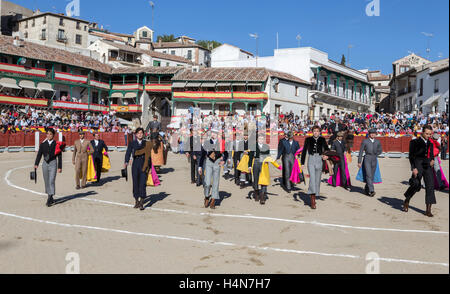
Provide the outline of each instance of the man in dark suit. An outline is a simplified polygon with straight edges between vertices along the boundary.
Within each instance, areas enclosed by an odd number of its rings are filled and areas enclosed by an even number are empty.
[[[411,141],[409,149],[409,157],[412,173],[412,177],[410,180],[410,186],[404,194],[405,198],[403,210],[407,212],[409,208],[409,204],[410,200],[415,194],[421,190],[421,183],[423,177],[426,191],[425,195],[426,209],[425,215],[432,218],[431,208],[432,204],[436,204],[436,201],[434,189],[434,177],[433,173],[434,159],[433,148],[432,144],[429,140],[433,133],[432,127],[428,125],[425,125],[421,137]]]
[[[135,151],[144,149],[147,142],[143,139],[144,137],[144,128],[138,128],[135,133],[136,139],[129,144],[126,152],[124,168],[126,169],[132,156],[133,156],[132,168],[133,190],[133,196],[135,199],[135,204],[134,208],[139,208],[140,210],[144,210],[144,201],[146,197],[146,185],[148,176],[147,172],[143,171],[145,160],[145,155],[136,156]],[[151,166],[151,158],[149,158],[149,166]]]
[[[94,140],[91,141],[91,145],[93,146],[94,151],[92,155],[93,155],[94,165],[96,171],[97,179],[96,183],[99,183],[101,178],[102,167],[103,163],[103,149],[107,152],[108,152],[108,148],[104,141],[100,139],[100,134],[95,132],[94,136]]]
[[[336,120],[336,121],[329,126],[328,131],[332,133],[333,135],[330,137],[329,142],[333,142],[337,136],[338,133],[340,132],[344,132],[347,130],[347,126],[344,124],[342,122],[338,117]]]
[[[190,160],[191,172],[191,184],[196,184],[198,187],[200,184],[200,177],[198,173],[198,169],[201,155],[201,139],[197,132],[198,131],[195,131],[191,130],[191,136],[189,140],[189,151],[186,153],[189,160]]]
[[[349,189],[349,184],[348,186],[347,179],[345,169],[345,154],[346,148],[345,144],[343,140],[344,135],[343,132],[338,132],[337,137],[335,141],[333,141],[331,149],[332,150],[336,151],[339,155],[339,163],[335,164],[333,169],[334,173],[333,177],[332,178],[333,182],[333,186],[336,187],[337,177],[338,173],[338,169],[340,169],[340,174],[341,184],[342,182],[345,189]]]
[[[146,129],[146,134],[149,134],[152,130],[156,129],[158,133],[159,132],[161,131],[161,124],[158,120],[158,116],[156,115],[153,116],[153,121],[149,123]]]
[[[294,140],[293,132],[289,131],[287,134],[287,138],[282,140],[279,142],[277,160],[282,159],[282,171],[283,185],[287,192],[291,193],[292,188],[292,184],[290,180],[291,173],[294,165],[295,159],[295,153],[301,148],[298,142]]]
[[[55,152],[57,143],[54,139],[55,133],[54,129],[47,129],[47,138],[44,142],[40,144],[38,153],[36,157],[35,164],[34,168],[37,169],[41,160],[42,156],[44,156],[44,161],[42,167],[46,193],[48,197],[46,205],[48,207],[52,206],[55,202],[53,198],[55,194],[55,186],[56,174],[62,172],[62,155],[60,151],[58,155]]]
[[[374,197],[376,195],[373,183],[375,175],[378,162],[378,156],[382,154],[382,149],[381,142],[375,139],[377,132],[374,128],[369,131],[369,138],[364,140],[361,145],[358,158],[358,166],[359,168],[363,167],[366,175],[366,180],[365,191],[370,197]],[[364,161],[363,158],[363,153],[364,155]]]

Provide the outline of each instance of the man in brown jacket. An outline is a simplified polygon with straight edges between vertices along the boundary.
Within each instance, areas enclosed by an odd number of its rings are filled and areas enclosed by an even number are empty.
[[[76,189],[79,190],[80,188],[80,179],[81,181],[81,188],[86,188],[87,174],[88,160],[89,156],[95,151],[89,140],[85,139],[85,135],[84,131],[80,130],[79,133],[80,139],[75,141],[74,146],[72,162],[75,166],[75,171]]]

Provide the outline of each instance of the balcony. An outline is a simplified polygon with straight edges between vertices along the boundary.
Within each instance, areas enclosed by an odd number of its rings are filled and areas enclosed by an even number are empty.
[[[404,95],[414,92],[416,92],[416,85],[411,85],[411,86],[403,88],[397,91],[397,95],[398,97]]]

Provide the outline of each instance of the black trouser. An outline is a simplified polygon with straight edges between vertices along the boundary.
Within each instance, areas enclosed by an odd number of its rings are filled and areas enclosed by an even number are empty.
[[[340,159],[339,163],[336,164],[335,163],[333,168],[334,174],[332,178],[333,183],[333,187],[337,185],[337,181],[338,169],[340,169],[340,172],[341,184],[343,187],[347,187],[347,182],[345,170],[345,161],[343,157],[343,155]]]
[[[142,198],[146,198],[146,186],[148,175],[148,174],[142,171],[143,165],[144,165],[145,157],[143,154],[142,156],[138,156],[134,158],[132,165],[132,169],[133,191],[133,196],[136,200],[140,197]]]
[[[295,161],[295,157],[293,153],[282,154],[282,169],[283,185],[285,189],[290,190],[293,188],[293,184],[290,180],[290,178]]]
[[[419,166],[418,173],[417,177],[412,177],[410,180],[410,186],[404,195],[409,201],[415,194],[421,190],[421,184],[422,178],[424,179],[426,192],[425,195],[425,200],[426,204],[436,204],[435,192],[434,191],[434,182],[433,167],[428,167],[425,169]]]
[[[239,160],[237,155],[236,154],[233,158],[234,172],[234,176],[235,184],[239,185],[240,181],[240,177],[241,173],[238,169],[237,171],[238,164],[238,160]]]
[[[441,155],[441,159],[444,160],[446,160],[447,154],[446,155],[447,151],[447,145],[442,145]]]
[[[192,157],[195,156],[191,154],[190,157],[191,175],[191,181],[192,183],[196,182],[197,175],[198,171],[198,162]]]
[[[103,158],[94,158],[94,165],[96,172],[97,178],[97,182],[99,182],[101,178],[102,166]]]

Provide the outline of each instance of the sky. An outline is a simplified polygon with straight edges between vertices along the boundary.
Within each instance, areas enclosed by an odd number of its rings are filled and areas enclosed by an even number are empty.
[[[428,39],[430,43],[429,60],[434,61],[449,57],[449,0],[443,0],[304,0],[279,0],[275,1],[261,0],[154,0],[154,25],[155,37],[162,34],[186,35],[198,40],[213,40],[234,45],[254,53],[256,49],[256,41],[248,35],[255,32],[259,35],[258,56],[272,56],[277,46],[277,32],[279,37],[279,48],[289,48],[298,47],[297,35],[301,36],[300,46],[314,47],[329,54],[329,58],[340,62],[343,53],[352,67],[358,69],[380,70],[385,74],[392,73],[392,62],[412,52],[428,59],[427,47]],[[148,0],[80,0],[80,18],[98,23],[110,31],[130,34],[143,25],[152,26],[152,10]],[[66,6],[73,0],[9,0],[27,8],[60,13],[66,11]],[[376,5],[371,7],[379,7],[379,16],[368,16],[365,9],[369,5]],[[433,38],[427,38],[423,33],[433,33]],[[349,45],[352,45],[349,56]]]

